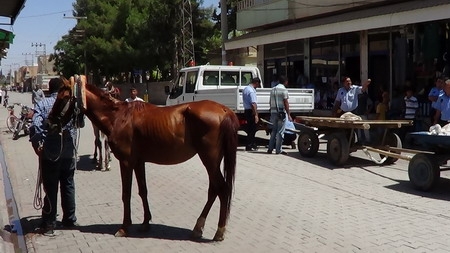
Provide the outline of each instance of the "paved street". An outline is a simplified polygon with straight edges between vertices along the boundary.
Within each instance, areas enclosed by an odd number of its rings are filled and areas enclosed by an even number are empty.
[[[208,183],[207,174],[198,157],[174,166],[146,165],[150,204],[153,217],[151,232],[138,233],[138,225],[143,221],[143,208],[134,182],[132,200],[132,216],[134,224],[128,238],[115,238],[114,234],[122,222],[122,208],[120,174],[117,160],[113,157],[112,170],[108,172],[92,171],[93,165],[90,160],[93,152],[93,134],[90,120],[80,132],[78,169],[75,176],[76,186],[77,216],[81,226],[72,230],[58,230],[59,235],[55,237],[46,237],[34,234],[33,229],[39,224],[40,212],[33,207],[37,173],[37,160],[26,135],[14,141],[6,126],[7,109],[0,107],[0,141],[2,146],[29,252],[237,252],[448,252],[450,248],[450,176],[449,172],[442,172],[441,184],[430,193],[414,191],[408,181],[407,162],[399,161],[394,165],[381,167],[371,162],[358,152],[354,153],[345,166],[341,168],[332,167],[327,161],[323,144],[316,157],[307,159],[301,157],[296,150],[286,149],[288,155],[267,155],[263,147],[259,152],[245,152],[243,146],[239,146],[236,185],[225,241],[221,242],[210,242],[217,228],[218,214],[218,199],[213,207],[207,220],[204,233],[204,241],[189,241],[190,232],[205,203]],[[30,94],[11,93],[10,100],[30,104]],[[260,137],[267,138],[261,131]],[[3,218],[7,215],[2,211]]]

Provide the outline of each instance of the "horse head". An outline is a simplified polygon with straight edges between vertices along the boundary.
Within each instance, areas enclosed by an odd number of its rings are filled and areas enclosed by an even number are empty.
[[[48,117],[48,123],[49,131],[61,131],[62,127],[63,127],[72,120],[74,120],[74,127],[84,127],[84,116],[82,111],[85,107],[83,101],[85,101],[82,90],[86,82],[85,76],[80,76],[76,75],[68,80],[62,76],[61,81],[61,85],[58,91],[56,99],[51,111]]]

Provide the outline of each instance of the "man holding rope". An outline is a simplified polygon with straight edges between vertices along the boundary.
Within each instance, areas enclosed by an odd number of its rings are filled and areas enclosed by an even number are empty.
[[[75,142],[77,133],[75,129],[72,121],[62,128],[62,133],[54,133],[49,131],[46,122],[57,96],[58,89],[62,86],[62,80],[59,78],[54,78],[49,81],[49,90],[51,95],[36,103],[34,110],[33,120],[33,124],[30,130],[30,140],[35,151],[39,158],[39,167],[41,176],[37,180],[42,180],[43,188],[45,193],[44,204],[42,211],[42,220],[38,231],[44,235],[49,236],[55,236],[54,230],[56,226],[58,186],[60,183],[61,195],[61,204],[63,212],[62,223],[62,227],[71,227],[78,226],[75,211],[75,193],[74,174],[76,166],[76,153]]]

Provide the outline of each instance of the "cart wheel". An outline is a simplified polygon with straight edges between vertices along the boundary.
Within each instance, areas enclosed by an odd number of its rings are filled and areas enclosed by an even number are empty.
[[[401,140],[397,134],[390,132],[389,131],[386,135],[385,143],[382,145],[387,145],[391,147],[402,148],[402,144]],[[387,158],[383,164],[385,165],[394,163],[399,159],[397,158],[391,157],[387,157]],[[402,152],[396,151],[390,151],[397,154],[399,154]],[[385,157],[384,155],[380,154],[380,158],[382,159]]]
[[[433,188],[437,183],[440,177],[440,169],[438,165],[432,155],[420,154],[416,154],[409,163],[408,169],[408,173],[410,181],[413,185],[414,188],[420,190],[427,191]]]
[[[312,157],[316,155],[318,151],[319,147],[319,141],[318,137],[314,132],[310,131],[302,131],[299,136],[298,139],[298,149],[300,153],[303,157]]]
[[[342,133],[334,133],[328,138],[327,147],[327,152],[328,158],[333,165],[341,165],[346,162],[349,156],[349,143],[344,134]]]

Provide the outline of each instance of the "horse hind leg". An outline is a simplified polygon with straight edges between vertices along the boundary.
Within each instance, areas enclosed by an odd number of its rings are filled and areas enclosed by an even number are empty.
[[[208,191],[208,199],[196,223],[192,232],[192,237],[195,239],[201,238],[203,233],[204,228],[207,216],[217,196],[219,196],[221,201],[220,206],[220,210],[219,227],[213,239],[215,241],[222,241],[224,238],[226,218],[224,220],[223,211],[224,210],[226,215],[227,208],[222,201],[223,197],[221,193],[222,191],[221,189],[226,186],[225,182],[220,172],[220,167],[216,167],[218,168],[213,173],[209,173],[209,177],[210,181]]]

